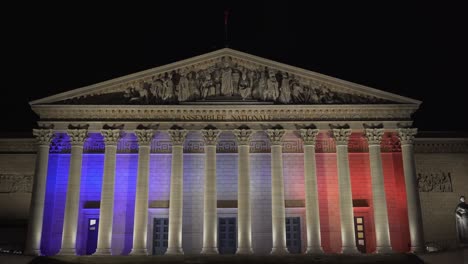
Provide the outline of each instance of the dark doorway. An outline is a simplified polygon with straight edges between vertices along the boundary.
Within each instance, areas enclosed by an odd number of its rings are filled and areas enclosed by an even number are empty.
[[[168,245],[168,218],[154,218],[153,227],[153,255],[164,255],[167,249]]]
[[[301,236],[300,221],[300,217],[287,217],[286,220],[286,243],[288,250],[291,254],[300,254],[301,252]]]
[[[89,218],[88,220],[87,229],[88,231],[87,236],[86,251],[86,255],[91,255],[96,252],[97,246],[98,232],[99,222],[99,218]]]
[[[355,229],[355,236],[357,248],[360,252],[365,253],[366,253],[366,247],[365,232],[365,228],[364,217],[359,217],[361,216],[357,217],[354,217]]]
[[[231,217],[229,218],[219,218],[218,231],[218,249],[220,254],[235,254],[236,250],[236,217]]]

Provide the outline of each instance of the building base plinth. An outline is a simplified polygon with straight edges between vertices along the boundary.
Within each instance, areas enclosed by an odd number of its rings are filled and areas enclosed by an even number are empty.
[[[252,248],[238,248],[236,252],[237,255],[250,255],[254,254],[254,252]]]
[[[272,255],[285,255],[289,254],[289,251],[285,247],[283,248],[273,248],[271,252],[269,253]]]
[[[212,247],[214,248],[203,248],[200,254],[209,255],[214,255],[219,254],[217,247]]]
[[[321,247],[308,247],[305,253],[306,254],[324,254],[323,248]]]
[[[147,249],[146,248],[144,249],[132,249],[129,255],[132,256],[144,256],[148,255]]]
[[[166,252],[165,251],[165,255],[184,255],[184,252],[182,248],[168,248]]]

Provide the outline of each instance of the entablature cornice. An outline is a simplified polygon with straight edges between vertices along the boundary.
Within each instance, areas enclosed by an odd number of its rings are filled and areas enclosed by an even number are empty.
[[[366,121],[411,120],[412,114],[417,110],[417,106],[409,104],[399,104],[397,105],[170,105],[148,106],[127,106],[123,105],[115,106],[82,105],[78,106],[72,105],[35,105],[31,108],[39,115],[41,120],[74,121],[116,120],[121,121],[166,121],[179,122],[202,121],[208,122],[271,121],[347,121],[362,120]]]

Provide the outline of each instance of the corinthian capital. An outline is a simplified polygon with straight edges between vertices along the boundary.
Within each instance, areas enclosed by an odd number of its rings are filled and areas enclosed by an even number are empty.
[[[238,144],[241,145],[249,145],[251,137],[253,133],[253,131],[249,129],[234,129],[233,132],[237,139]]]
[[[87,130],[88,129],[68,129],[67,132],[68,136],[70,137],[71,145],[74,146],[82,146],[88,135]]]
[[[283,136],[284,138],[285,130],[283,129],[267,129],[267,131],[266,131],[272,145],[280,145],[282,142]]]
[[[142,146],[148,146],[150,145],[153,138],[153,135],[154,133],[152,129],[136,129],[134,132],[137,137],[139,145]]]
[[[378,128],[366,128],[365,131],[365,135],[367,139],[369,145],[380,145],[382,138],[382,137],[384,133],[384,129]]]
[[[119,129],[102,129],[101,131],[101,135],[103,136],[105,143],[106,147],[108,145],[117,145],[118,142],[121,136],[121,130]]]
[[[201,132],[204,139],[206,145],[216,145],[217,143],[217,139],[221,131],[217,129],[202,129]]]
[[[168,132],[171,138],[173,146],[174,145],[183,145],[184,142],[188,131],[184,129],[169,129]]]
[[[316,138],[319,132],[319,130],[317,129],[300,129],[300,133],[302,140],[303,138],[304,145],[315,145],[316,141]]]
[[[332,131],[333,136],[335,139],[336,145],[347,145],[348,143],[349,137],[351,134],[351,129],[347,128],[333,128]]]
[[[401,143],[401,145],[412,145],[414,140],[415,135],[417,134],[417,128],[399,128],[398,130],[397,128],[398,135],[400,139]]]
[[[51,142],[55,135],[54,134],[52,129],[33,129],[33,134],[36,139],[36,143],[39,145],[50,145]]]

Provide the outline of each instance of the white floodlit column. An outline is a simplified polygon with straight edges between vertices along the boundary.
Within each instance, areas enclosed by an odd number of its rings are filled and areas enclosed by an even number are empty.
[[[317,182],[315,148],[316,137],[319,132],[318,129],[300,129],[300,133],[304,144],[304,158],[305,196],[306,215],[307,247],[306,254],[320,254],[324,252],[321,245],[320,222],[319,206],[318,197]]]
[[[135,133],[138,139],[139,148],[138,155],[138,166],[136,190],[134,221],[133,246],[130,255],[147,255],[147,234],[148,212],[148,197],[149,165],[150,147],[153,136],[153,130],[149,129],[136,129]]]
[[[52,129],[33,129],[33,134],[36,139],[37,149],[35,169],[32,194],[29,213],[28,230],[26,241],[25,252],[26,255],[41,255],[40,248],[42,231],[44,207],[46,187],[50,143],[54,136]]]
[[[188,130],[180,129],[172,129],[168,131],[172,140],[172,160],[171,179],[170,190],[169,213],[168,247],[165,254],[172,255],[179,255],[184,254],[182,247],[182,235],[183,213],[183,144]]]
[[[250,138],[252,134],[252,130],[248,129],[235,129],[233,132],[236,136],[238,144],[238,200],[237,213],[238,217],[237,230],[237,240],[238,242],[236,254],[253,254],[252,244],[251,221],[250,176]]]
[[[409,226],[411,245],[411,251],[416,253],[425,252],[422,218],[419,193],[418,189],[414,156],[414,147],[413,145],[414,137],[417,133],[417,128],[402,128],[397,130],[401,142],[402,156],[406,190],[408,214]]]
[[[82,162],[83,144],[87,137],[87,129],[69,129],[67,132],[70,138],[71,144],[71,156],[67,190],[65,210],[62,239],[62,244],[58,255],[76,255],[76,238],[77,234],[80,192]]]
[[[267,133],[271,143],[271,175],[272,173],[271,181],[272,203],[272,233],[273,247],[271,253],[272,254],[280,255],[289,253],[286,244],[285,208],[284,191],[283,166],[282,151],[282,139],[286,131],[282,129],[268,129]]]
[[[337,164],[339,186],[341,230],[342,244],[342,253],[347,254],[352,254],[359,253],[356,246],[355,239],[354,219],[352,198],[352,194],[349,163],[348,152],[348,140],[351,133],[351,129],[333,129],[332,131],[336,142]]]
[[[216,129],[203,129],[202,133],[205,143],[205,168],[204,191],[204,197],[203,240],[203,246],[201,254],[218,254],[217,241],[217,202],[216,179],[216,145],[218,136],[220,131]]]
[[[392,249],[390,241],[390,237],[388,217],[384,179],[381,156],[381,140],[384,133],[384,129],[372,128],[366,128],[365,132],[369,147],[369,152],[371,176],[373,201],[374,220],[376,237],[376,253],[391,253]]]
[[[99,222],[98,235],[97,248],[94,255],[112,255],[111,249],[112,231],[113,223],[114,201],[115,172],[116,162],[117,144],[120,137],[120,129],[102,129],[101,133],[104,139],[105,145],[104,170],[103,174],[100,207]]]

